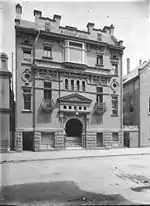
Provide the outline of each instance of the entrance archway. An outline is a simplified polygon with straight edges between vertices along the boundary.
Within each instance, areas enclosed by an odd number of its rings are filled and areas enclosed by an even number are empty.
[[[83,127],[81,121],[77,119],[70,119],[66,124],[65,133],[66,131],[66,147],[81,147],[82,145],[82,133]]]

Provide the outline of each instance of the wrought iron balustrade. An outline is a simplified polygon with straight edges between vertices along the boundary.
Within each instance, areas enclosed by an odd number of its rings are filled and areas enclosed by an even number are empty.
[[[43,99],[41,105],[41,110],[45,112],[51,112],[53,110],[54,106],[54,101],[51,99]]]
[[[103,114],[107,111],[106,103],[104,102],[96,102],[95,107],[95,113],[102,115]]]

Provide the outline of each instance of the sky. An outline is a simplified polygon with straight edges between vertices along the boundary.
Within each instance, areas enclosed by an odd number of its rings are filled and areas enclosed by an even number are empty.
[[[42,16],[47,17],[53,18],[53,14],[58,14],[62,16],[61,22],[61,26],[65,26],[68,25],[76,27],[81,30],[86,30],[86,26],[89,21],[95,23],[95,28],[99,28],[103,29],[104,26],[113,24],[115,28],[114,32],[117,39],[124,41],[125,48],[123,58],[123,74],[125,75],[127,71],[126,68],[126,59],[130,58],[131,71],[138,66],[140,58],[143,61],[150,59],[150,13],[149,15],[150,9],[149,0],[127,1],[106,1],[78,1],[80,0],[72,1],[40,1],[36,1],[32,0],[28,1],[24,1],[0,0],[0,32],[1,36],[0,41],[0,51],[3,51],[7,53],[9,57],[9,68],[11,71],[12,65],[12,60],[11,55],[13,51],[15,53],[14,21],[15,15],[15,4],[19,2],[22,6],[22,19],[34,21],[33,11],[34,9],[42,11]],[[14,61],[14,68],[15,66],[15,59]]]

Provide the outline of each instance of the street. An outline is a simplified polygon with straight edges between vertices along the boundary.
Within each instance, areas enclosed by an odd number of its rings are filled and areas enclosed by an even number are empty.
[[[0,200],[1,204],[8,203],[6,204],[29,205],[82,205],[111,204],[135,204],[150,203],[150,155],[138,155],[136,156],[109,157],[65,160],[53,160],[29,162],[11,163],[6,163],[2,164],[2,173],[3,179],[1,180],[3,185],[1,189]]]

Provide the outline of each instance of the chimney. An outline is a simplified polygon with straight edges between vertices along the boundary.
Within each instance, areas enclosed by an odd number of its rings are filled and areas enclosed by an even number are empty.
[[[142,60],[140,59],[139,61],[139,65],[141,65],[142,64]]]
[[[113,35],[114,35],[114,28],[115,28],[111,23],[110,28],[110,34]]]
[[[96,24],[88,22],[87,26],[87,30],[90,34],[91,33],[95,25]]]
[[[42,16],[42,12],[38,10],[34,10],[35,21],[36,23],[41,16]]]
[[[121,39],[119,42],[119,46],[123,46],[123,41]]]
[[[22,10],[22,6],[19,4],[17,4],[16,7],[16,19],[20,19],[19,20],[21,19]]]
[[[60,15],[54,14],[53,18],[57,24],[58,25],[60,25],[61,17]]]
[[[127,58],[127,74],[131,73],[130,72],[130,58]]]

